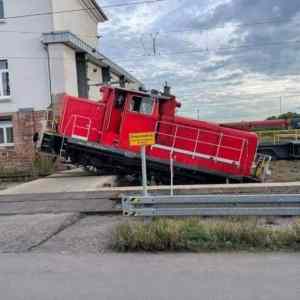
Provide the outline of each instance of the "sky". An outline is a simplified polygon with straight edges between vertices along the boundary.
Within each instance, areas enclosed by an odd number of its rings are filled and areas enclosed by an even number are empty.
[[[244,120],[260,120],[272,115],[277,115],[281,112],[300,112],[300,0],[166,0],[159,3],[104,9],[110,20],[98,27],[101,35],[100,50],[143,82],[148,89],[161,89],[166,81],[172,87],[172,91],[183,104],[179,114],[208,121],[225,122]],[[103,6],[128,2],[134,0],[98,0],[99,4]],[[153,48],[153,38],[156,42],[155,52]]]

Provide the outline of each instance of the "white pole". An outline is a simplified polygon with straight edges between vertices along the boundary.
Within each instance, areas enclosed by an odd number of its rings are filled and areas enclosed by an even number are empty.
[[[146,147],[144,146],[142,146],[141,149],[142,168],[142,174],[143,188],[144,196],[148,196],[147,185],[147,172],[146,155]]]
[[[170,178],[171,176],[170,181],[170,195],[173,196],[174,196],[174,160],[172,155],[171,153],[170,160]]]

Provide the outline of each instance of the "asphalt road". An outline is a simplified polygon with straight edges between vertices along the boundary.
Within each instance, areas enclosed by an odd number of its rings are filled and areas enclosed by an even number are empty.
[[[61,299],[66,300],[89,299],[105,300],[164,299],[181,300],[185,299],[222,300],[236,299],[241,300],[300,300],[300,254],[294,254],[182,254],[152,255],[140,254],[118,255],[113,254],[77,256],[46,254],[23,254],[19,255],[3,254],[0,258],[0,298],[7,300],[48,300]]]

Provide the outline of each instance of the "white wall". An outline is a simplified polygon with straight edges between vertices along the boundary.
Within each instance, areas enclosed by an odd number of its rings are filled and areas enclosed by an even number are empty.
[[[81,39],[92,46],[96,47],[97,43],[97,28],[98,22],[91,14],[88,10],[76,12],[63,14],[56,14],[53,16],[54,28],[55,31],[62,31],[66,30],[70,31],[76,35]],[[86,8],[81,0],[51,0],[52,2],[53,11],[78,10]]]
[[[100,67],[93,64],[89,62],[87,66],[88,68],[87,76],[89,80],[88,83],[89,85],[98,84],[102,82],[102,70]],[[89,89],[89,98],[98,101],[100,98],[100,86],[90,86]],[[97,70],[97,72],[93,72],[96,70]]]
[[[83,11],[76,13],[57,14],[45,16],[19,18],[11,18],[4,22],[0,22],[0,36],[0,59],[8,59],[8,65],[10,74],[11,98],[9,101],[0,101],[0,113],[9,113],[14,112],[22,108],[33,108],[36,110],[45,110],[51,103],[50,91],[48,57],[47,52],[41,41],[42,33],[47,32],[66,30],[71,31],[89,44],[96,46],[97,42],[97,38],[89,38],[97,35],[97,19],[87,11]],[[49,45],[50,65],[52,86],[51,91],[54,96],[63,93],[67,93],[76,96],[78,95],[77,81],[76,62],[75,51],[63,45]],[[6,17],[23,15],[43,12],[58,11],[84,8],[82,0],[4,0],[5,13]],[[92,70],[96,67],[89,63],[88,68],[88,76],[90,84],[97,83],[102,81],[102,75],[99,67],[96,73]],[[99,87],[91,87],[89,93],[90,98],[97,100],[99,99]],[[5,33],[2,31],[11,31]]]
[[[74,50],[62,44],[53,44],[49,46],[50,64],[52,88],[51,88],[53,96],[54,95],[65,93],[74,96],[78,95],[77,73],[76,66],[76,58]]]
[[[37,17],[9,19],[3,23],[0,23],[0,31],[19,31],[15,32],[0,33],[0,58],[8,59],[8,65],[10,73],[10,83],[12,96],[10,101],[0,102],[0,113],[14,112],[21,108],[27,108],[32,107],[37,110],[45,109],[50,103],[50,96],[48,74],[48,67],[46,51],[44,50],[40,40],[42,35],[39,32],[47,32],[52,30],[52,16],[41,16]],[[51,11],[50,0],[4,0],[5,13],[6,17],[28,14],[44,11]],[[37,34],[17,33],[23,31],[27,31],[38,32]]]

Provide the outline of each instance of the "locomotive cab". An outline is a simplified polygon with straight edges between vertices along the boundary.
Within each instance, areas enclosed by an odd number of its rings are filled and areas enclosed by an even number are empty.
[[[106,141],[110,144],[130,150],[136,150],[135,147],[130,147],[129,142],[129,134],[133,132],[153,132],[157,131],[157,124],[163,117],[169,120],[174,120],[176,111],[176,107],[180,107],[180,103],[177,102],[175,96],[166,96],[155,92],[147,93],[139,91],[131,91],[123,89],[113,89],[111,98],[110,96],[107,105],[110,113],[106,119],[107,125],[103,128],[106,128]],[[103,93],[107,93],[107,88],[102,88]]]

